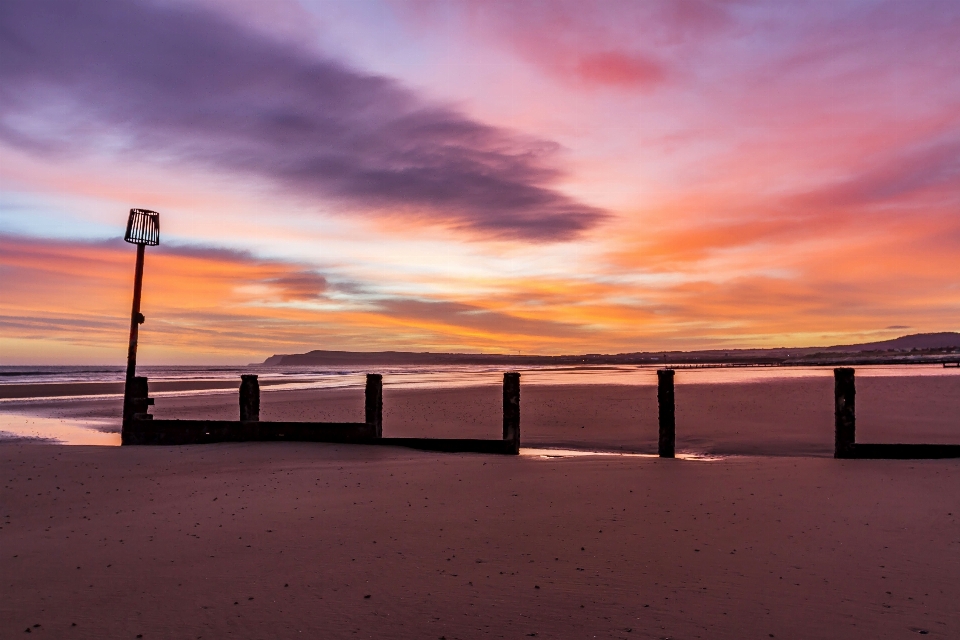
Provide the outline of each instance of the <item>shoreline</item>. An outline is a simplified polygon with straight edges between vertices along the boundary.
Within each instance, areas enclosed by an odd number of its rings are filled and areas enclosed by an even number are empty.
[[[655,371],[660,367],[643,365],[542,367],[534,369],[520,369],[523,386],[598,385],[650,386],[656,384]],[[678,374],[676,385],[706,384],[775,383],[781,380],[832,376],[832,367],[827,365],[767,366],[709,365],[673,365]],[[92,396],[121,397],[125,386],[122,380],[108,381],[24,382],[0,382],[0,407],[11,401],[27,401],[47,399],[63,400]],[[499,371],[471,371],[455,367],[449,370],[412,369],[408,371],[389,371],[385,386],[393,388],[445,389],[479,387],[499,384]],[[363,388],[364,372],[346,372],[309,375],[301,374],[297,377],[273,377],[274,371],[260,376],[259,383],[263,392],[281,390]],[[194,377],[172,380],[164,378],[170,371],[149,379],[150,392],[157,395],[186,394],[208,392],[228,392],[238,389],[240,372],[246,372],[247,368],[237,368],[235,376],[210,378]],[[915,363],[908,366],[900,364],[890,365],[876,364],[863,366],[857,370],[858,379],[877,377],[960,377],[960,369],[929,363]]]
[[[125,382],[92,382],[76,381],[72,382],[46,383],[0,384],[0,400],[29,400],[51,398],[67,398],[93,396],[121,397],[124,391]],[[219,390],[225,391],[239,388],[239,381],[230,379],[220,380],[150,380],[150,390],[162,393]],[[264,387],[280,385],[310,383],[310,379],[291,379],[281,380],[265,378],[259,384]]]

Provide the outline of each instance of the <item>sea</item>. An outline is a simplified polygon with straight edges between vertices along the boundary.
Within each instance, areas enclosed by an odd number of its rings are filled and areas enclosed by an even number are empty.
[[[300,389],[364,388],[366,372],[383,374],[384,385],[396,388],[453,388],[500,385],[505,367],[480,365],[440,365],[428,366],[394,365],[372,368],[368,365],[354,367],[272,366],[253,365],[176,366],[140,366],[137,373],[148,377],[151,383],[178,383],[175,391],[151,391],[152,398],[214,394],[235,394],[242,374],[257,374],[261,383],[261,393]],[[105,425],[103,421],[50,417],[48,412],[32,409],[53,402],[69,403],[72,398],[120,398],[126,368],[119,366],[0,366],[0,440],[31,440],[63,444],[118,445],[120,440],[114,425]],[[622,385],[657,386],[656,365],[609,365],[605,366],[560,366],[526,367],[520,369],[522,385]],[[677,386],[692,384],[724,385],[833,376],[833,368],[825,366],[717,366],[695,367],[675,365]],[[960,382],[960,369],[936,364],[866,365],[856,367],[858,378],[882,377],[955,376]]]

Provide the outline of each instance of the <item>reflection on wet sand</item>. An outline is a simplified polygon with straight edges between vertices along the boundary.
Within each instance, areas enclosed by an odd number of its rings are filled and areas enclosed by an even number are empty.
[[[98,420],[85,420],[42,417],[9,413],[0,413],[0,440],[23,439],[50,442],[60,444],[83,445],[120,446],[120,434],[116,421]],[[115,428],[116,432],[108,431]]]
[[[649,458],[660,458],[657,454],[578,449],[539,448],[521,447],[519,456],[537,459],[559,459],[581,457],[594,457],[603,456]],[[675,454],[676,459],[700,461],[718,461],[730,457],[726,456],[711,455],[693,452],[679,452]]]

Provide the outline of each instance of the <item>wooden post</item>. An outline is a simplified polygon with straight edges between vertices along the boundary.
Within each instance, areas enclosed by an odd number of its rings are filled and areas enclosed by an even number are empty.
[[[382,374],[366,374],[365,402],[365,423],[375,425],[375,437],[382,438]]]
[[[506,372],[503,378],[503,437],[508,453],[515,455],[519,455],[520,435],[520,374],[516,372]]]
[[[149,406],[154,404],[154,399],[148,397],[148,378],[144,376],[134,376],[129,388],[130,392],[130,400],[132,413],[131,417],[135,419],[146,420],[152,419],[152,415],[148,414]]]
[[[258,379],[258,375],[248,374],[243,374],[241,377],[241,382],[239,390],[239,396],[240,422],[258,422],[260,410],[260,393]]]
[[[856,439],[855,430],[855,370],[851,368],[835,368],[834,372],[835,380],[835,458],[852,458]]]
[[[658,384],[659,430],[658,453],[661,458],[675,458],[675,408],[674,379],[675,371],[671,369],[657,370]]]
[[[152,420],[153,416],[148,412],[150,405],[154,405],[154,399],[148,397],[148,378],[143,376],[135,376],[125,384],[124,414],[121,426],[121,443],[126,444],[130,443],[132,435],[131,429],[133,428],[132,421],[137,420]]]

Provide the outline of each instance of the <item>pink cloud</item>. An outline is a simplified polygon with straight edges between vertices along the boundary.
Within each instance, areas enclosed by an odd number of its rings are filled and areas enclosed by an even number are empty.
[[[618,86],[651,86],[663,81],[665,77],[665,72],[661,64],[650,58],[637,54],[631,55],[616,51],[610,51],[585,55],[579,59],[575,66],[576,72],[580,79],[587,83]]]
[[[457,25],[484,42],[494,42],[511,50],[520,57],[562,83],[574,85],[581,89],[606,87],[630,90],[651,90],[669,80],[673,66],[664,52],[680,43],[714,34],[730,25],[729,9],[725,4],[690,0],[653,2],[612,1],[600,3],[587,3],[567,1],[543,2],[428,2],[394,3],[394,9],[419,29],[452,28]]]

